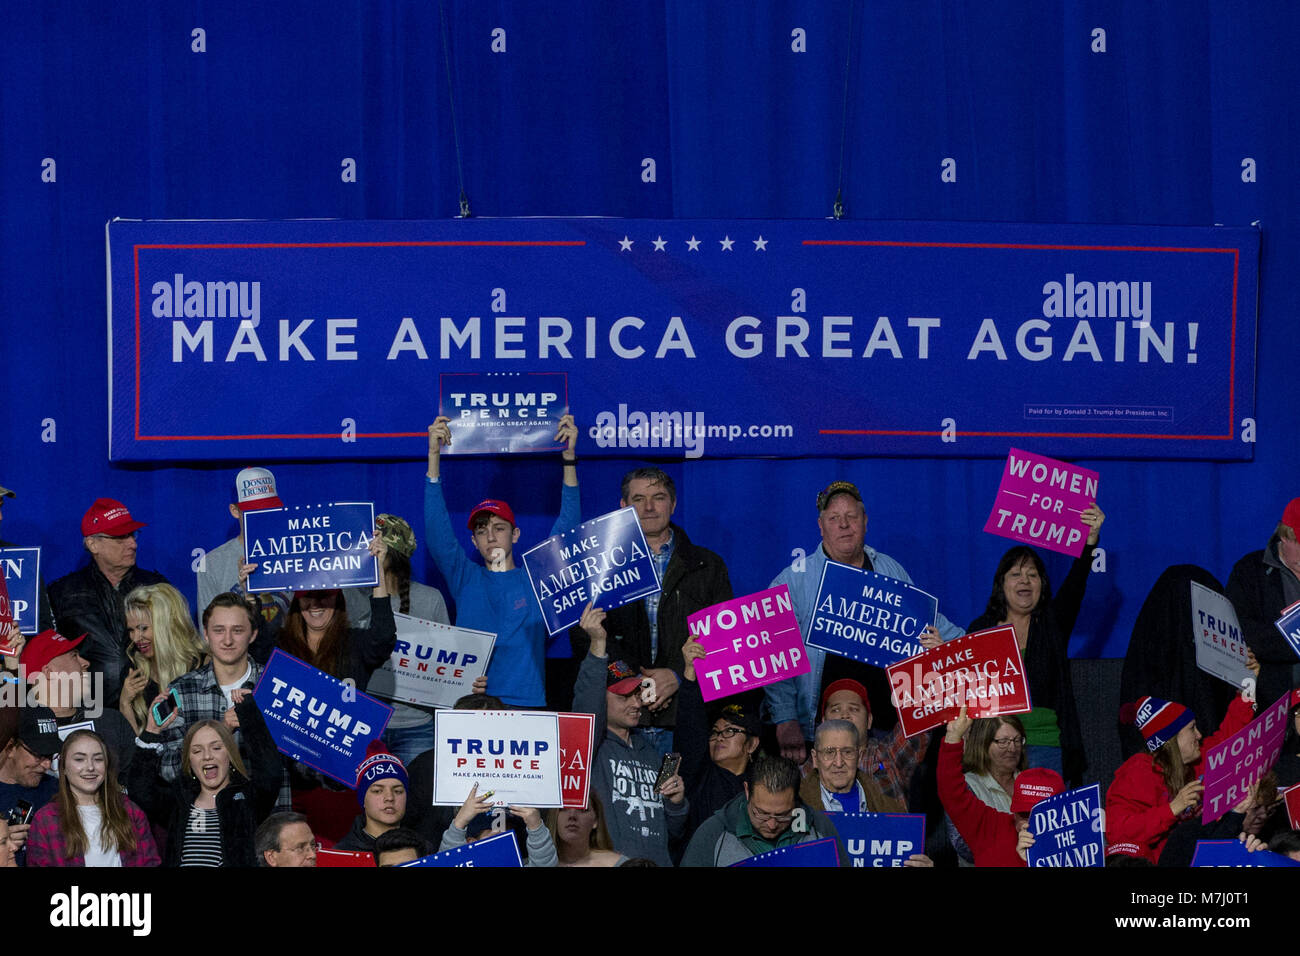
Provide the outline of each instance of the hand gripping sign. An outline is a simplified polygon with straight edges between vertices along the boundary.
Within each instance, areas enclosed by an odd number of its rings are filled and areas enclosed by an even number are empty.
[[[904,814],[863,812],[857,813],[831,812],[827,814],[844,842],[853,867],[901,867],[911,855],[925,853],[925,816],[921,814]]]
[[[565,802],[561,784],[561,749],[559,716],[555,713],[516,711],[472,711],[440,710],[435,713],[435,746],[434,805],[462,805],[475,783],[481,795],[492,791],[495,805],[517,805],[543,808],[563,806]]]
[[[1099,785],[1094,784],[1043,799],[1031,810],[1029,826],[1036,840],[1027,850],[1027,864],[1031,867],[1103,867],[1105,858],[1104,819]]]
[[[706,649],[706,657],[695,662],[695,668],[702,697],[706,702],[764,686],[809,672],[810,666],[787,586],[782,585],[709,607],[688,617],[689,633]]]
[[[1013,448],[1009,454],[991,513],[983,531],[1077,557],[1083,552],[1089,528],[1080,519],[1080,514],[1097,499],[1099,476],[1096,472],[1043,456]]]
[[[439,375],[439,413],[448,417],[453,441],[443,450],[443,454],[497,454],[554,451],[566,447],[554,441],[561,417],[568,412],[568,375],[564,372],[473,372],[445,373]]]
[[[1289,690],[1243,729],[1204,753],[1204,789],[1202,799],[1202,822],[1207,824],[1222,817],[1247,796],[1250,787],[1272,768],[1279,758],[1289,722],[1288,715],[1291,696]]]
[[[523,554],[523,563],[550,635],[557,634],[578,622],[588,602],[607,610],[660,591],[661,585],[634,508],[627,507],[585,522],[577,528],[554,535]]]
[[[1192,580],[1190,584],[1191,593],[1192,627],[1198,668],[1223,680],[1238,689],[1253,685],[1254,678],[1247,666],[1247,648],[1234,607],[1226,597]]]
[[[496,634],[427,621],[397,613],[395,617],[397,636],[395,648],[389,659],[373,674],[367,688],[368,693],[390,699],[434,708],[452,707],[458,699],[471,693],[474,680],[486,672]]]
[[[965,705],[971,718],[1026,712],[1031,709],[1027,682],[1020,650],[1012,626],[1005,625],[966,635],[887,668],[894,703],[906,736],[911,736],[947,722],[957,716]]]
[[[937,601],[935,597],[905,582],[874,572],[827,560],[824,566],[807,639],[809,645],[878,667],[885,667],[924,651],[919,637],[925,627],[934,623],[937,615]]]
[[[392,714],[392,708],[357,690],[352,684],[333,677],[276,648],[265,668],[254,691],[254,696],[278,749],[287,756],[310,766],[351,788],[356,785],[358,767],[364,759],[368,744],[381,735]]]
[[[246,561],[259,566],[249,577],[247,591],[253,593],[375,586],[379,581],[377,559],[369,553],[369,544],[375,527],[373,503],[335,502],[326,504],[295,506],[244,512],[243,517]]]

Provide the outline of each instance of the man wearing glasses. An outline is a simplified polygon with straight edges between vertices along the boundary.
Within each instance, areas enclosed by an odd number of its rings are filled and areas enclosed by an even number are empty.
[[[58,790],[57,778],[49,774],[52,760],[61,748],[55,716],[47,707],[21,707],[17,733],[0,752],[0,819],[8,819],[8,840],[20,866],[24,863],[26,837],[34,814],[55,796]]]
[[[789,759],[758,754],[749,765],[744,791],[705,822],[691,839],[680,865],[726,867],[758,854],[807,842],[835,838],[839,846],[840,865],[850,867],[851,861],[833,825],[823,812],[803,803],[797,795],[801,777],[798,767]]]
[[[50,599],[61,634],[69,636],[87,635],[80,654],[90,663],[91,671],[102,675],[105,699],[100,704],[107,710],[117,708],[126,664],[127,625],[124,604],[124,597],[136,587],[168,582],[164,575],[136,567],[137,531],[146,525],[134,519],[124,504],[112,499],[100,498],[86,511],[81,523],[84,546],[91,556],[90,564],[51,583],[49,587]]]
[[[315,867],[317,863],[317,851],[322,847],[313,834],[306,817],[296,812],[279,812],[271,815],[259,826],[254,839],[255,854],[260,865],[273,868]]]

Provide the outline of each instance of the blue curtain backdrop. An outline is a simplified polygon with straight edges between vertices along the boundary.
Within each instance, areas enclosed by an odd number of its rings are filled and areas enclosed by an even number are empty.
[[[1265,543],[1296,483],[1300,387],[1292,264],[1297,261],[1296,104],[1300,7],[1263,0],[915,2],[525,2],[357,0],[263,1],[9,0],[0,14],[0,365],[0,482],[20,493],[4,507],[3,538],[44,547],[47,580],[82,562],[78,518],[96,496],[119,497],[150,527],[141,534],[140,565],[161,570],[193,600],[195,556],[236,533],[225,507],[239,461],[173,468],[108,466],[104,223],[111,218],[438,218],[456,216],[461,174],[475,216],[826,217],[841,185],[848,218],[1263,225],[1254,462],[1089,461],[1101,473],[1106,573],[1094,577],[1072,650],[1077,657],[1122,656],[1139,604],[1163,567],[1193,561],[1225,579],[1233,561]],[[758,590],[816,538],[814,493],[835,477],[858,482],[868,503],[868,543],[898,558],[952,619],[965,624],[982,609],[1004,540],[980,533],[1003,462],[875,458],[866,444],[855,459],[666,461],[679,486],[678,522],[727,560],[738,593]],[[423,442],[412,439],[411,461],[276,465],[282,494],[295,500],[366,499],[411,519],[420,533]],[[454,516],[489,492],[514,502],[528,544],[546,533],[558,504],[559,464],[528,459],[450,462],[445,470]],[[625,461],[582,464],[584,514],[613,509]],[[231,392],[223,402],[274,403],[275,395]],[[422,550],[415,559],[416,576],[441,584]],[[382,403],[384,383],[354,383]],[[356,160],[355,183],[342,177],[344,159]]]

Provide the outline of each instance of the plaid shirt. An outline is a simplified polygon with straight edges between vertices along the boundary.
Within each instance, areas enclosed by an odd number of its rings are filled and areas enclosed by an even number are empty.
[[[160,763],[161,775],[165,780],[174,781],[181,769],[183,739],[190,724],[205,720],[222,721],[229,706],[210,661],[202,667],[180,676],[170,684],[180,697],[181,707],[180,717],[170,726],[161,731],[162,755]],[[280,791],[276,801],[275,812],[291,810],[292,797],[287,766],[282,771]],[[262,673],[262,666],[249,657],[249,678],[240,686],[250,690],[255,687]],[[234,736],[246,766],[251,766],[249,751],[239,730],[234,730]]]
[[[910,738],[903,735],[901,720],[884,739],[869,737],[859,768],[872,776],[885,795],[900,801],[905,806],[909,805],[908,792],[911,780],[918,766],[924,761],[930,738],[930,733],[922,733]]]
[[[57,798],[40,809],[34,818],[27,839],[27,867],[85,866],[84,856],[71,857],[62,832]],[[137,846],[133,851],[119,851],[122,867],[157,867],[161,861],[148,821],[143,811],[128,799],[124,798],[127,814],[136,836]]]

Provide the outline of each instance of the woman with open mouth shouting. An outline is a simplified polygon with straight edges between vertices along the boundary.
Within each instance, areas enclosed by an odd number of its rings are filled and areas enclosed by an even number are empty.
[[[246,767],[229,728],[222,721],[202,720],[189,727],[182,744],[182,771],[172,784],[160,778],[160,749],[147,748],[160,729],[150,708],[141,747],[128,771],[128,789],[154,822],[167,827],[165,866],[255,867],[254,838],[257,827],[274,809],[281,779],[281,760],[250,690],[233,690],[235,715],[249,753],[250,765]]]

